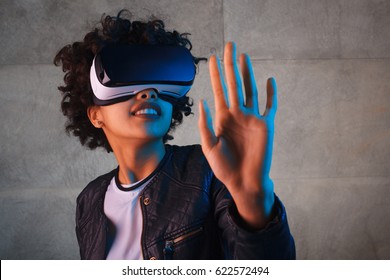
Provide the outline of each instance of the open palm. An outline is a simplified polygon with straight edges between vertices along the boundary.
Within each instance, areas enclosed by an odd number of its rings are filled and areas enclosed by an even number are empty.
[[[216,56],[211,56],[209,64],[211,81],[214,94],[216,112],[214,127],[210,111],[205,101],[200,103],[200,111],[199,126],[203,151],[213,171],[218,179],[225,184],[231,194],[242,217],[252,226],[261,227],[270,215],[274,201],[272,181],[269,177],[272,158],[272,152],[274,132],[274,120],[277,108],[277,92],[275,80],[271,77],[267,82],[267,100],[266,109],[263,115],[259,114],[258,94],[254,75],[249,57],[245,54],[240,55],[238,67],[236,60],[236,46],[232,43],[228,43],[225,48],[224,57],[224,64],[226,85],[223,78],[221,66]],[[239,67],[242,75],[242,81],[240,77]]]

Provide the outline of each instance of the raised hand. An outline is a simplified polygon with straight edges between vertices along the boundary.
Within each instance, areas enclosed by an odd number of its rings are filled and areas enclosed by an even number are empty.
[[[249,226],[259,229],[265,226],[271,217],[274,201],[273,183],[269,176],[272,158],[272,153],[274,130],[274,120],[277,109],[277,91],[275,79],[271,78],[267,80],[267,96],[266,109],[263,115],[259,114],[258,93],[249,56],[245,54],[240,55],[238,68],[236,56],[236,47],[234,43],[228,43],[225,47],[224,56],[225,84],[220,63],[216,56],[210,57],[209,68],[216,110],[214,127],[211,114],[206,101],[201,101],[199,107],[200,112],[199,125],[202,149],[215,175],[228,189],[232,196],[241,217]],[[241,81],[239,67],[243,78]]]

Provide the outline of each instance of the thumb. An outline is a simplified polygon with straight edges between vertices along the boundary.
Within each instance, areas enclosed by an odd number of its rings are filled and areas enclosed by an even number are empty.
[[[209,107],[208,106],[206,101],[202,100],[201,100],[199,104],[199,110],[200,114],[198,122],[199,132],[200,130],[201,143],[203,151],[206,154],[217,142],[217,137],[216,137],[214,132],[212,119]]]

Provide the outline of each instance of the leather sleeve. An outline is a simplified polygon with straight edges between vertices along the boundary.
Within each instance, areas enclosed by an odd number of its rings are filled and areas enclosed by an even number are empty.
[[[220,232],[224,254],[226,259],[295,259],[296,257],[294,240],[290,232],[285,208],[279,199],[275,194],[275,206],[277,210],[276,216],[264,229],[257,231],[246,229],[240,222],[240,218],[230,194],[224,185],[218,179],[214,179],[212,190],[212,199],[214,200],[215,210],[214,214],[217,221]]]

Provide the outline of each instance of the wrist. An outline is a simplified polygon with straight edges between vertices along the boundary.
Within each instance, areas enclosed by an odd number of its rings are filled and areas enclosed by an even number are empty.
[[[243,222],[250,228],[258,230],[263,228],[273,219],[274,215],[274,206],[275,200],[272,181],[270,180],[267,185],[263,185],[259,188],[256,188],[256,191],[245,191],[241,193],[237,194],[232,194],[232,196],[236,206],[238,214]]]

